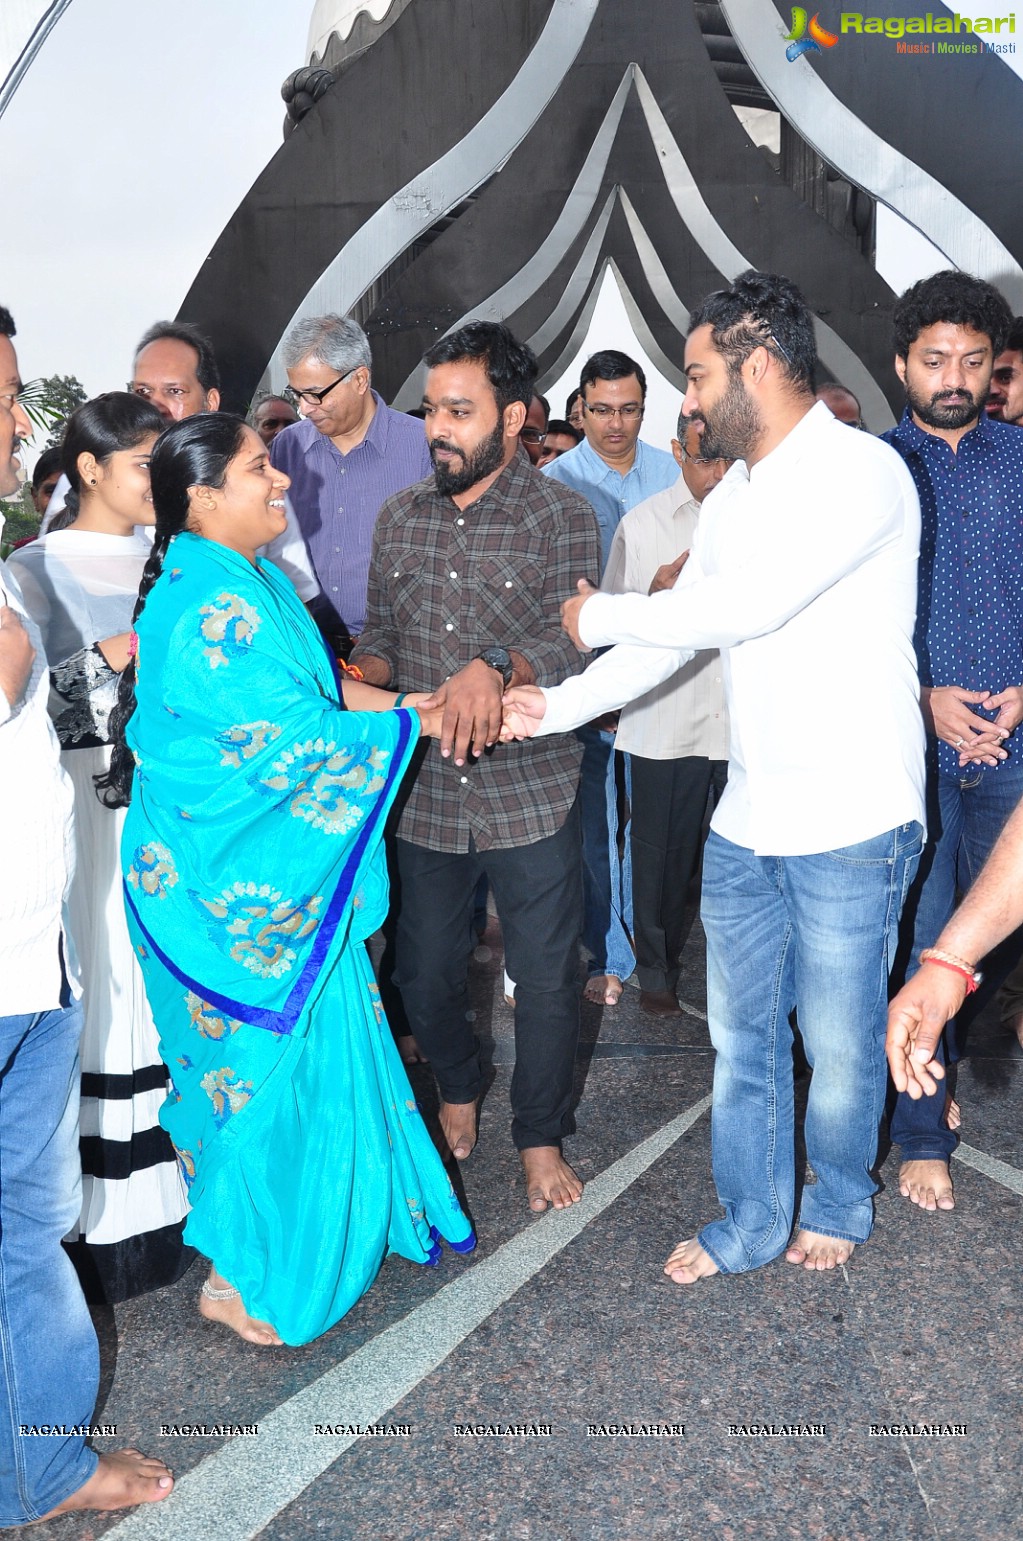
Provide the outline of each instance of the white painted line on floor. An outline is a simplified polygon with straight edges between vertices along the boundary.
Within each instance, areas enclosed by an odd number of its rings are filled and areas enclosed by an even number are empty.
[[[180,1479],[169,1501],[140,1508],[103,1534],[107,1541],[249,1541],[360,1437],[314,1435],[313,1424],[366,1425],[383,1422],[391,1409],[442,1363],[468,1336],[615,1201],[711,1107],[709,1094],[688,1108],[587,1184],[582,1201],[567,1210],[547,1213],[396,1324],[382,1332],[319,1379],[259,1420],[259,1437],[233,1439]],[[160,1456],[173,1455],[161,1446]]]
[[[1020,1170],[965,1143],[961,1143],[953,1153],[953,1157],[1017,1194],[1023,1195],[1023,1174]]]
[[[682,1011],[687,1014],[697,1018],[704,1022],[708,1021],[707,1014],[683,1000],[679,1000],[679,1005]]]

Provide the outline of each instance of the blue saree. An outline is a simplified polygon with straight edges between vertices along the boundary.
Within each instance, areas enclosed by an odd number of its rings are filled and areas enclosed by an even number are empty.
[[[253,565],[229,549],[185,532],[174,539],[139,621],[136,702],[127,737],[138,768],[122,844],[127,917],[173,1087],[160,1115],[178,1154],[192,1206],[184,1234],[240,1292],[248,1314],[272,1324],[287,1344],[305,1343],[335,1324],[368,1288],[389,1251],[421,1263],[437,1261],[439,1234],[459,1251],[470,1251],[475,1239],[422,1121],[382,1011],[364,942],[383,920],[388,902],[382,828],[419,734],[415,711],[346,712],[331,660],[289,581],[270,564]]]

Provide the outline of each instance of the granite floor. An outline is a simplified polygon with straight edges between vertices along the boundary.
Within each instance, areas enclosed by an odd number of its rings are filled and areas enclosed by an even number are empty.
[[[469,1261],[448,1254],[435,1271],[389,1259],[373,1288],[337,1329],[307,1349],[257,1350],[200,1321],[195,1311],[199,1264],[176,1287],[128,1304],[99,1321],[105,1375],[97,1420],[118,1426],[109,1447],[132,1442],[172,1463],[179,1482],[171,1501],[128,1515],[72,1517],[33,1529],[37,1541],[300,1541],[319,1536],[348,1541],[596,1541],[707,1537],[836,1541],[1013,1540],[1023,1534],[1022,1278],[1015,1254],[1023,1191],[1022,1051],[989,1017],[981,1020],[958,1085],[965,1118],[954,1213],[925,1215],[897,1196],[895,1160],[885,1162],[874,1237],[843,1269],[817,1276],[779,1262],[753,1274],[677,1288],[660,1271],[670,1247],[718,1212],[710,1171],[708,1096],[713,1062],[705,1024],[702,939],[696,923],[685,947],[681,1021],[665,1024],[643,1014],[633,987],[615,1010],[584,1006],[577,1133],[566,1151],[589,1185],[583,1203],[569,1213],[530,1217],[507,1127],[513,1015],[503,1000],[499,930],[493,922],[472,966],[477,1026],[492,1048],[496,1077],[482,1109],[480,1146],[460,1172],[481,1245]],[[258,1425],[237,1438],[161,1435],[160,1425]],[[905,1435],[875,1429],[945,1424],[957,1432]],[[435,1102],[428,1073],[416,1072],[416,1089],[427,1114]],[[754,1433],[765,1426],[797,1426],[801,1433]]]

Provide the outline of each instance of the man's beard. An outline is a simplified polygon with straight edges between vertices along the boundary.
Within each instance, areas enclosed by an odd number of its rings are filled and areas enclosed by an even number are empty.
[[[729,370],[727,387],[721,399],[708,413],[704,409],[700,414],[705,424],[700,443],[700,455],[703,459],[744,460],[762,437],[764,425],[755,404],[743,387],[739,373]]]
[[[941,392],[929,397],[920,396],[906,381],[905,387],[908,401],[913,414],[923,423],[932,428],[955,430],[966,427],[980,418],[985,397],[976,398],[967,390],[953,393]],[[953,394],[966,400],[948,400],[949,396]]]
[[[429,451],[434,468],[437,491],[444,495],[454,496],[466,492],[501,468],[505,454],[503,421],[499,421],[492,433],[478,443],[474,450],[467,455],[455,445],[441,439],[430,440]],[[456,469],[455,463],[438,462],[435,452],[439,448],[462,456],[461,469]]]

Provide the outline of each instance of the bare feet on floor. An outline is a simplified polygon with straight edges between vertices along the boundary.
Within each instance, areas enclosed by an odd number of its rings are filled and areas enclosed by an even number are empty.
[[[945,1115],[947,1127],[952,1131],[959,1130],[962,1121],[960,1105],[949,1095],[946,1100]]]
[[[557,1209],[567,1208],[580,1199],[583,1192],[583,1183],[564,1159],[557,1146],[527,1148],[520,1152],[525,1175],[529,1208],[538,1213],[545,1211],[550,1205]]]
[[[711,1276],[719,1272],[718,1266],[695,1237],[680,1243],[674,1250],[664,1265],[664,1272],[675,1282],[681,1284],[693,1284],[701,1278]]]
[[[953,1188],[948,1161],[940,1159],[919,1159],[904,1162],[899,1171],[899,1183],[900,1193],[916,1205],[927,1211],[950,1210],[955,1207]]]
[[[811,1271],[823,1271],[830,1270],[847,1262],[855,1250],[855,1245],[847,1240],[829,1236],[800,1228],[786,1252],[785,1260],[792,1264],[801,1266]]]
[[[450,1153],[456,1160],[462,1161],[470,1155],[477,1141],[477,1102],[451,1104],[441,1101],[439,1107],[439,1120],[442,1132]]]
[[[583,990],[583,998],[587,1001],[598,1005],[615,1006],[620,1001],[623,990],[623,982],[618,976],[611,974],[596,974],[588,978]]]
[[[101,1511],[122,1509],[165,1499],[173,1489],[173,1477],[169,1469],[162,1461],[147,1457],[134,1448],[99,1454],[99,1465],[90,1480],[42,1518],[48,1520],[69,1512],[86,1510]]]
[[[205,1285],[199,1299],[199,1312],[206,1319],[229,1327],[246,1341],[261,1346],[282,1346],[283,1341],[271,1325],[249,1316],[238,1293],[234,1291],[228,1299],[209,1298]],[[227,1281],[213,1268],[206,1283],[210,1290],[218,1291],[233,1290]]]

